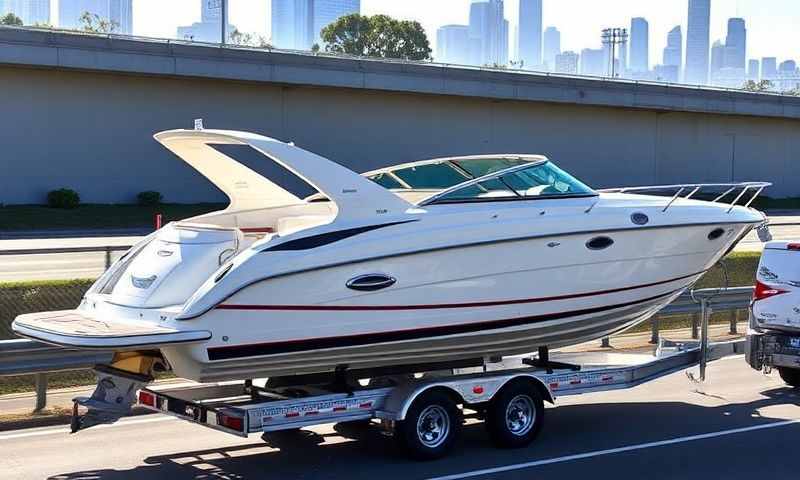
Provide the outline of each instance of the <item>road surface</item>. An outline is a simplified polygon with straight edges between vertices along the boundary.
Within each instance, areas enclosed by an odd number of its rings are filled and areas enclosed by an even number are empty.
[[[105,269],[105,254],[101,252],[96,253],[78,253],[14,256],[0,256],[0,282],[35,280],[73,279],[80,278],[97,278]],[[106,246],[132,245],[144,237],[135,236],[118,237],[73,238],[0,240],[0,250],[95,246],[99,248]],[[775,225],[771,229],[775,240],[789,240],[800,239],[800,216],[770,217]],[[752,232],[737,247],[736,251],[760,251],[764,246]],[[123,252],[112,253],[112,259],[118,258]]]
[[[382,435],[378,428],[326,426],[269,437],[266,442],[257,436],[243,439],[159,415],[132,418],[112,426],[97,427],[70,437],[62,426],[0,434],[0,470],[5,478],[24,479],[222,479],[326,479],[379,478],[383,480],[438,479],[595,478],[636,479],[708,479],[797,478],[796,446],[800,437],[800,394],[782,384],[776,375],[765,376],[750,369],[739,355],[710,364],[709,381],[700,390],[681,372],[629,390],[562,398],[556,408],[548,408],[545,428],[535,444],[521,450],[498,450],[490,446],[481,423],[470,423],[465,427],[463,438],[451,456],[436,462],[414,463],[395,451],[392,440]]]

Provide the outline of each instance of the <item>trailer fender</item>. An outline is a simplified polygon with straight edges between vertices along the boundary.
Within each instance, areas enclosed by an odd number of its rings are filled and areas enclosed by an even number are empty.
[[[432,379],[428,381],[416,382],[396,388],[387,398],[383,409],[376,413],[376,417],[388,420],[400,421],[404,420],[411,405],[422,394],[433,389],[442,389],[457,397],[459,403],[477,404],[488,402],[507,384],[513,381],[533,382],[538,388],[544,400],[553,404],[555,399],[549,387],[541,379],[530,373],[517,373],[505,375],[486,376],[464,379]]]

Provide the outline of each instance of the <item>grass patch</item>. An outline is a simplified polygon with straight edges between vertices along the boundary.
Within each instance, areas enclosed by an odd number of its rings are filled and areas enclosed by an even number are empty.
[[[203,204],[165,204],[154,206],[146,206],[122,204],[85,204],[73,209],[57,209],[39,205],[12,205],[0,207],[0,231],[34,230],[125,228],[152,228],[154,224],[154,216],[158,213],[163,214],[163,223],[178,220],[226,208],[226,204],[205,203]]]
[[[78,370],[75,371],[51,373],[47,375],[48,381],[48,389],[59,389],[90,385],[94,385],[96,381],[95,374],[90,370]],[[31,375],[14,376],[0,377],[0,395],[30,392],[35,390],[35,376]]]
[[[50,373],[47,374],[47,380],[48,390],[90,386],[95,385],[96,381],[96,374],[90,369]],[[31,392],[35,390],[35,375],[18,375],[12,376],[0,377],[0,395]],[[175,375],[170,372],[158,372],[155,376],[156,380],[161,380],[175,378]]]

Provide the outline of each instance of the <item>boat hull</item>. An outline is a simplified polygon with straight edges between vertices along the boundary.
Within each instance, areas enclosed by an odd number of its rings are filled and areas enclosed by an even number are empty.
[[[198,328],[214,324],[215,337],[205,344],[164,346],[161,350],[178,375],[202,382],[332,371],[338,366],[360,369],[391,365],[428,363],[531,352],[541,345],[556,348],[615,334],[646,320],[699,279],[751,227],[750,223],[688,226],[663,230],[642,230],[611,234],[617,247],[595,252],[584,245],[597,235],[592,233],[522,240],[513,245],[485,245],[371,260],[292,275],[250,285],[201,317],[186,322]],[[343,286],[350,277],[379,271],[397,277],[397,286],[378,293],[356,294]],[[715,243],[709,240],[709,231],[723,227],[726,236]],[[436,299],[448,298],[446,305]]]

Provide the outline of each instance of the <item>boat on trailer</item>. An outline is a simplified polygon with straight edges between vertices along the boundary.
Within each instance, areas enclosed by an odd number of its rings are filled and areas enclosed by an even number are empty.
[[[615,334],[644,321],[692,285],[752,229],[765,223],[765,215],[748,207],[768,183],[705,184],[594,190],[539,155],[504,154],[445,158],[405,164],[360,175],[336,163],[291,144],[247,132],[196,129],[165,131],[154,138],[215,184],[231,201],[226,209],[168,224],[139,242],[98,279],[75,310],[28,314],[17,317],[12,326],[18,335],[66,347],[115,351],[114,360],[101,371],[145,385],[159,367],[199,383],[328,373],[345,369],[361,371],[387,367],[417,371],[424,366],[527,353],[542,347],[557,348]],[[233,151],[258,155],[255,161],[236,160]],[[313,192],[305,197],[293,191],[298,182]],[[263,174],[268,164],[273,174]]]

